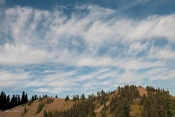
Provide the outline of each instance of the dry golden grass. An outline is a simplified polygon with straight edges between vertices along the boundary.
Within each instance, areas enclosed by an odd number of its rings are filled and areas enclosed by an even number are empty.
[[[139,87],[137,88],[141,96],[143,96],[145,94],[147,97],[147,90],[144,88]]]
[[[175,99],[175,96],[170,96],[174,99]]]
[[[102,105],[100,106],[93,111],[97,114],[101,112],[101,111],[104,107],[104,105]],[[106,106],[108,106],[110,104],[110,100],[106,102]]]
[[[9,110],[5,112],[0,112],[0,117],[43,117],[44,110],[48,111],[52,111],[56,110],[61,111],[66,110],[71,108],[74,102],[71,100],[66,101],[62,98],[51,98],[54,99],[53,103],[47,104],[45,104],[42,110],[39,114],[36,114],[36,109],[37,111],[38,105],[42,102],[46,102],[47,99],[42,100],[44,101],[39,102],[36,100],[29,106],[28,107],[26,103],[26,105],[18,106]],[[140,100],[135,100],[133,105],[131,105],[131,109],[130,114],[132,116],[139,117],[139,112],[140,114],[143,107],[138,105],[138,101]],[[96,113],[96,117],[100,117],[101,115],[101,113],[100,113],[104,106],[104,105],[99,106],[99,103],[98,105],[96,101],[95,103],[96,107],[94,111]],[[144,93],[147,97],[147,92],[145,88],[138,87],[138,91],[142,97]],[[110,100],[118,93],[117,89],[114,94],[109,95],[109,101],[106,102],[107,107],[110,103]],[[109,113],[109,108],[107,111],[107,117],[111,117],[114,115],[110,114]],[[21,116],[23,112],[25,107],[27,108],[27,112],[22,116]],[[77,105],[79,102],[80,101],[76,101]],[[172,96],[172,98],[175,98],[175,96]],[[14,112],[14,111],[18,111],[19,112]]]
[[[43,117],[44,110],[48,111],[61,110],[59,111],[70,109],[73,104],[73,101],[69,100],[70,101],[65,101],[64,99],[58,98],[53,98],[54,100],[54,102],[50,104],[45,104],[42,110],[39,114],[36,114],[36,110],[37,110],[39,104],[42,102],[46,101],[46,99],[42,100],[44,101],[38,102],[38,100],[36,100],[29,106],[27,106],[27,103],[25,106],[19,106],[16,107],[9,110],[9,111],[13,111],[11,112],[2,112],[0,113],[0,117]],[[26,107],[28,111],[22,116],[21,116],[24,110],[24,109],[26,105]],[[20,110],[20,112],[12,112],[15,110]]]
[[[100,113],[104,106],[105,105],[102,105],[94,111],[96,114]]]
[[[4,111],[6,112],[1,112],[0,115],[0,117],[20,117],[24,109],[24,106],[19,106],[14,108]]]
[[[133,104],[132,103],[131,108],[130,115],[136,117],[134,116],[139,117],[139,115],[140,115],[142,110],[142,106],[138,105],[138,101],[136,99]]]

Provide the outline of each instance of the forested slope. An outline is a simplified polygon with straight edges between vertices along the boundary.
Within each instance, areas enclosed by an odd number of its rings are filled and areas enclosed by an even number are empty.
[[[80,95],[82,96],[77,95],[73,95],[73,99],[69,99],[69,95],[68,97],[67,95],[65,99],[57,98],[53,98],[46,95],[41,96],[43,97],[35,98],[38,96],[33,96],[33,99],[31,99],[26,103],[16,107],[4,111],[0,113],[0,117],[21,117],[19,116],[27,117],[31,117],[29,116],[36,117],[131,117],[129,116],[136,117],[174,117],[175,115],[175,98],[168,93],[170,92],[163,90],[165,89],[156,89],[150,86],[145,87],[147,88],[137,87],[133,85],[126,85],[123,87],[118,87],[117,90],[111,92],[107,92],[101,91],[96,94],[90,94],[86,99],[84,94]],[[16,112],[13,111],[16,110]]]

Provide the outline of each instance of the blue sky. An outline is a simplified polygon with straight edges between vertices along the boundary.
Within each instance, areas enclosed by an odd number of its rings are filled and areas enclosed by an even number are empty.
[[[101,90],[110,91],[115,90],[118,86],[122,86],[126,84],[131,84],[144,86],[149,85],[166,89],[168,88],[171,94],[175,95],[174,86],[175,88],[175,6],[175,1],[171,0],[167,1],[161,0],[106,0],[87,1],[81,0],[77,1],[73,0],[69,1],[45,0],[47,1],[19,0],[0,0],[0,90],[4,91],[8,94],[21,94],[24,89],[30,96],[34,94],[40,95],[45,94],[61,97],[65,97],[68,93],[71,98],[73,94],[86,94],[95,93]]]

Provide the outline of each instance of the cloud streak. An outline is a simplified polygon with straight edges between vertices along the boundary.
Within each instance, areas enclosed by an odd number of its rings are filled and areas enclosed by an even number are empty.
[[[149,16],[146,20],[136,21],[130,19],[126,19],[118,18],[114,11],[96,6],[82,6],[82,9],[88,9],[90,13],[84,16],[81,14],[77,15],[73,13],[70,19],[61,12],[57,11],[46,11],[36,10],[31,8],[19,7],[8,9],[6,11],[5,20],[0,22],[2,27],[3,27],[3,31],[1,31],[1,36],[3,35],[5,36],[1,37],[3,44],[0,45],[1,51],[1,64],[29,64],[39,62],[48,62],[52,61],[57,62],[61,59],[60,55],[68,56],[68,59],[71,52],[73,56],[80,53],[80,49],[86,55],[95,52],[94,54],[99,53],[98,49],[105,44],[111,45],[119,42],[124,45],[129,46],[128,44],[133,43],[130,48],[133,48],[135,44],[135,49],[139,51],[145,49],[141,49],[141,44],[139,49],[137,48],[139,43],[134,43],[138,41],[148,40],[156,38],[165,38],[169,41],[174,43],[174,37],[175,35],[173,31],[175,28],[174,22],[175,20],[175,16],[174,14],[167,16]],[[18,58],[19,55],[22,55],[22,57]],[[107,57],[105,61],[109,61]],[[7,58],[9,61],[7,62]],[[59,61],[62,62],[62,60]]]
[[[25,84],[25,88],[33,87],[37,88],[33,91],[42,92],[60,93],[64,91],[69,91],[83,87],[82,92],[85,91],[90,92],[103,86],[110,90],[114,86],[129,83],[140,85],[144,85],[147,80],[150,83],[155,80],[172,80],[174,76],[173,66],[175,57],[175,51],[171,48],[174,43],[175,45],[175,32],[175,14],[160,16],[156,15],[148,16],[146,19],[136,20],[120,16],[116,10],[105,8],[95,5],[75,5],[74,11],[69,16],[61,10],[57,9],[51,11],[36,9],[28,7],[23,7],[19,6],[5,9],[5,15],[0,15],[4,20],[0,21],[1,30],[0,33],[0,64],[1,68],[10,68],[12,67],[27,68],[32,65],[34,69],[41,65],[51,66],[54,65],[59,66],[74,67],[71,70],[60,68],[53,66],[53,69],[44,68],[37,74],[31,69],[28,71],[22,71],[12,72],[8,70],[0,70],[1,78],[0,88],[21,84]],[[168,42],[162,46],[158,47],[155,43],[161,41],[162,38]],[[13,78],[18,81],[10,81]]]

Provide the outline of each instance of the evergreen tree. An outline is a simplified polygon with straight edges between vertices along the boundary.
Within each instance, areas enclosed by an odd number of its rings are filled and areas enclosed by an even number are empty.
[[[17,100],[14,94],[11,99],[10,106],[10,108],[15,107],[17,104]]]
[[[25,92],[23,91],[22,93],[21,104],[24,104],[25,102]]]
[[[35,99],[35,97],[33,95],[31,101],[34,101]]]
[[[10,96],[8,95],[6,99],[6,109],[9,109],[10,107]]]
[[[21,100],[19,95],[17,95],[17,105],[20,105],[21,104]]]
[[[165,109],[166,117],[175,117],[175,105],[173,105],[173,103],[171,99],[169,98],[171,97],[167,97],[166,102],[166,108]]]
[[[4,111],[6,107],[6,96],[5,92],[2,91],[0,97],[0,110],[3,110]]]
[[[36,94],[34,99],[37,100],[38,98]]]
[[[83,101],[85,100],[85,96],[84,93],[82,94],[80,99]]]
[[[122,104],[121,114],[120,112],[120,117],[129,117],[130,113],[130,106],[128,102],[126,101],[125,100],[123,106]]]
[[[27,103],[28,101],[28,96],[26,92],[25,97],[25,102],[23,103]]]
[[[68,101],[69,100],[69,96],[67,95],[65,99],[65,101]]]
[[[6,96],[5,92],[2,91],[0,95],[0,110],[3,110],[4,112],[4,110],[12,108],[21,104],[24,104],[25,101],[25,104],[28,100],[27,97],[27,93],[26,95],[24,91],[22,93],[22,97],[21,99],[19,95],[13,95],[11,99],[10,100],[10,96],[8,95]]]

